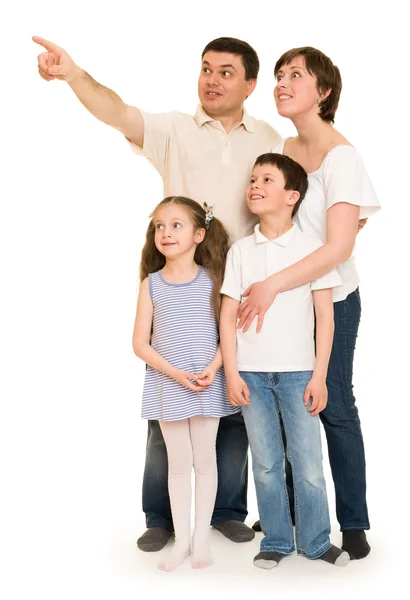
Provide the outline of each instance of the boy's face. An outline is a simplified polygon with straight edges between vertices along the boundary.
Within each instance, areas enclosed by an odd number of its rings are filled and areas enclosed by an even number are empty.
[[[250,210],[253,214],[262,215],[291,215],[293,206],[299,197],[298,192],[290,190],[285,190],[285,180],[281,171],[275,166],[267,164],[265,165],[258,165],[254,167],[246,193],[247,203]]]

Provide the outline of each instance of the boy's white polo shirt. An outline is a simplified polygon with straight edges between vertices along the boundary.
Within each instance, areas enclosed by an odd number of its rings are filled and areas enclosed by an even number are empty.
[[[289,291],[280,293],[266,313],[261,331],[256,334],[257,318],[246,333],[237,330],[237,363],[239,371],[280,372],[313,370],[315,363],[314,334],[314,311],[312,291],[339,286],[343,283],[335,269],[317,280]],[[225,275],[221,293],[241,302],[242,293],[253,283],[264,280],[271,275],[297,262],[324,244],[302,232],[296,224],[283,235],[273,240],[269,240],[261,234],[259,223],[253,234],[238,241],[231,247],[228,254]]]

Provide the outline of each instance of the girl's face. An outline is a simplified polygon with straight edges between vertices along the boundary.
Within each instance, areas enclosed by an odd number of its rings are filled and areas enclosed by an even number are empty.
[[[311,74],[307,71],[305,61],[302,56],[297,56],[289,63],[282,66],[277,75],[277,83],[274,89],[274,98],[279,115],[289,118],[294,118],[306,114],[319,114],[319,102],[321,96],[317,88],[317,80],[316,76]]]
[[[194,253],[197,245],[204,239],[205,229],[195,229],[191,218],[188,211],[181,205],[174,203],[169,203],[158,207],[153,216],[155,231],[155,243],[157,250],[167,258],[174,258],[190,252]]]

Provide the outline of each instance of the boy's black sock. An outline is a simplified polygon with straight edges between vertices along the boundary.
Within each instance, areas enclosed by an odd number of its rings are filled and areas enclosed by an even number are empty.
[[[342,534],[343,538],[342,549],[349,553],[350,558],[353,560],[357,559],[361,559],[367,556],[370,551],[370,547],[367,541],[365,531],[359,530],[351,530],[347,531],[343,531]]]
[[[273,552],[261,552],[253,558],[253,563],[256,567],[264,569],[271,569],[277,566],[277,564],[287,555],[276,552],[272,551]]]
[[[336,566],[345,566],[350,562],[349,554],[345,551],[337,547],[332,545],[326,552],[315,560],[322,560],[326,562],[330,563]]]

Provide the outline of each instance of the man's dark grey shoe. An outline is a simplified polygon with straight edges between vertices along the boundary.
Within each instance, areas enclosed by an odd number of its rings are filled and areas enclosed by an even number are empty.
[[[217,529],[228,539],[236,543],[239,543],[251,541],[255,536],[255,532],[249,527],[243,523],[239,521],[233,520],[229,520],[224,522],[213,525],[213,527]]]
[[[260,520],[258,520],[253,524],[252,529],[256,532],[260,532],[262,531],[260,523]]]
[[[159,527],[152,527],[147,529],[143,535],[137,540],[137,545],[139,549],[145,552],[155,552],[160,550],[165,547],[169,539],[172,534],[167,530],[163,528]]]

